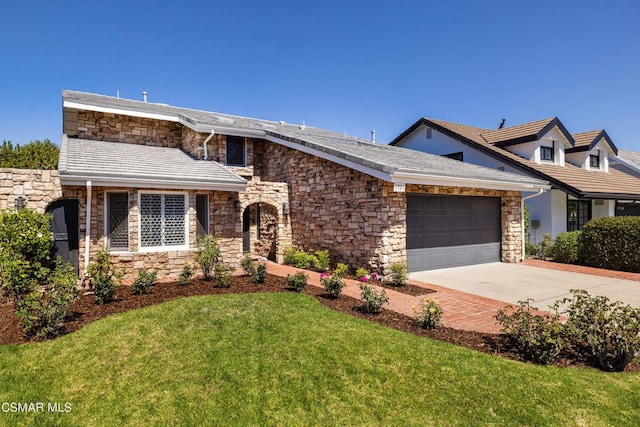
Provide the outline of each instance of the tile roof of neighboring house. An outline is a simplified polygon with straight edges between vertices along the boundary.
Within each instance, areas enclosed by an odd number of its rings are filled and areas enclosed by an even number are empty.
[[[195,160],[178,148],[172,148],[89,140],[69,138],[63,135],[60,153],[59,171],[62,182],[82,184],[87,181],[92,181],[96,185],[114,185],[121,184],[129,186],[186,189],[212,189],[236,191],[242,190],[246,187],[247,181],[224,166],[216,162]]]
[[[590,150],[603,138],[610,147],[615,155],[619,151],[604,129],[601,130],[596,130],[573,134],[573,136],[575,143],[574,148],[568,149],[567,152],[571,152],[586,151]]]
[[[501,171],[402,148],[372,142],[317,128],[210,112],[188,109],[161,104],[148,103],[74,91],[63,91],[63,101],[68,108],[103,109],[97,111],[109,111],[122,114],[133,114],[138,113],[180,122],[201,132],[208,132],[213,129],[218,133],[263,138],[353,167],[359,168],[366,173],[394,182],[417,183],[418,180],[427,180],[435,186],[443,180],[451,183],[455,181],[461,186],[474,186],[488,188],[501,188],[522,191],[533,188],[548,188],[548,183],[535,178]]]
[[[542,135],[555,126],[559,126],[563,131],[564,128],[557,118],[555,117],[537,121],[499,129],[491,130],[486,129],[482,131],[481,136],[488,143],[499,145],[507,145],[538,140]],[[568,140],[572,142],[570,134]],[[566,134],[568,134],[565,129]]]
[[[433,119],[422,118],[395,139],[391,144],[396,144],[405,137],[422,125],[428,126],[482,151],[493,157],[506,162],[523,171],[541,179],[550,181],[554,187],[560,188],[577,197],[608,198],[635,199],[640,198],[640,180],[617,170],[610,168],[608,173],[583,169],[566,162],[564,167],[550,164],[538,164],[487,141],[483,136],[491,130]],[[533,132],[546,120],[535,122],[530,128]],[[528,131],[514,133],[507,128],[503,129],[518,137],[528,133]],[[530,127],[523,125],[520,129]]]

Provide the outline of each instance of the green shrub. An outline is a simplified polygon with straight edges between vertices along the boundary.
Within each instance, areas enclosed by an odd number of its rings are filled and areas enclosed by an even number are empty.
[[[524,301],[520,301],[515,309],[511,306],[500,309],[494,318],[502,325],[502,332],[510,336],[526,360],[539,364],[547,364],[553,362],[558,355],[567,345],[564,335],[564,328],[557,313],[551,314],[547,313],[541,314],[534,313],[538,309],[531,306],[531,298]]]
[[[357,269],[355,274],[357,279],[368,278],[369,275],[369,271],[364,268],[361,267]]]
[[[569,319],[566,324],[567,332],[573,346],[579,350],[584,343],[590,349],[591,355],[600,368],[609,371],[623,371],[626,366],[640,350],[640,311],[620,302],[612,302],[605,296],[593,296],[583,290],[571,290],[572,297],[557,301],[555,305],[556,310],[560,305],[569,304],[563,313],[567,315]]]
[[[547,255],[557,262],[571,264],[576,263],[578,258],[578,241],[581,231],[574,231],[572,232],[565,232],[558,234],[554,243],[549,246],[546,251]]]
[[[322,261],[318,257],[307,253],[294,247],[288,247],[285,249],[284,260],[285,264],[292,265],[302,269],[316,269],[324,266],[325,262],[327,263],[327,270],[328,268],[328,251],[326,255],[327,260],[325,261],[325,257],[324,251],[319,251],[315,253],[321,252]]]
[[[267,268],[266,264],[262,262],[257,264],[255,269],[251,277],[252,284],[253,283],[265,283],[267,278]]]
[[[420,305],[412,307],[416,320],[420,326],[425,329],[432,329],[440,325],[440,321],[442,312],[442,309],[435,299],[426,297],[420,300]]]
[[[246,255],[242,260],[240,264],[245,274],[251,277],[253,276],[255,272],[256,266],[253,260],[250,255]]]
[[[532,243],[527,241],[526,243],[525,241],[525,253],[526,257],[529,257],[537,255],[538,249],[536,245]]]
[[[364,306],[364,310],[366,313],[375,314],[379,313],[383,305],[388,303],[389,299],[386,294],[386,291],[383,289],[378,290],[372,285],[365,282],[359,283],[359,287],[361,291],[361,297],[365,304]]]
[[[284,248],[284,263],[288,265],[296,265],[297,263],[297,259],[298,249],[292,246],[291,246]]]
[[[77,283],[78,279],[74,269],[59,258],[51,274],[48,285],[44,286],[42,291],[34,291],[23,298],[18,302],[16,314],[20,319],[23,330],[27,336],[34,336],[40,338],[51,338],[60,334],[64,331],[67,308],[78,298]]]
[[[151,289],[155,284],[157,277],[157,273],[154,271],[148,271],[144,269],[140,269],[138,275],[132,285],[132,294],[146,294],[150,293]]]
[[[287,284],[291,287],[297,292],[299,293],[303,292],[307,285],[309,276],[303,272],[299,272],[293,275],[287,275]]]
[[[216,265],[214,269],[214,280],[217,287],[223,288],[227,288],[231,287],[232,283],[232,272],[230,268],[225,264],[221,263]]]
[[[96,255],[95,261],[88,266],[88,273],[91,279],[91,287],[94,293],[94,298],[96,303],[101,304],[107,303],[113,301],[118,287],[122,279],[124,272],[115,268],[113,264],[113,258],[108,249],[99,251]]]
[[[184,286],[188,284],[193,274],[193,267],[191,263],[186,263],[183,267],[179,276],[177,280],[178,285]]]
[[[337,277],[342,278],[348,273],[349,268],[347,264],[342,263],[338,263],[333,273],[333,275]]]
[[[640,217],[629,216],[621,217],[605,217],[592,220],[585,225],[579,238],[578,249],[578,259],[581,264],[601,268],[623,271],[640,272]]]
[[[327,273],[322,273],[320,276],[322,285],[327,292],[331,298],[338,298],[342,290],[345,285],[345,283],[341,276],[334,275],[330,275]]]
[[[314,252],[315,259],[313,267],[315,271],[320,272],[324,272],[330,270],[330,254],[328,250],[320,250]]]
[[[203,272],[204,280],[211,280],[211,273],[215,267],[220,262],[221,254],[218,242],[218,238],[217,234],[209,234],[205,236],[197,236],[196,241],[195,261],[199,264]]]
[[[404,286],[408,278],[408,274],[407,265],[405,262],[397,262],[392,264],[391,264],[389,268],[390,272],[388,280],[393,286]]]
[[[53,247],[52,242],[52,234],[50,230],[50,215],[40,213],[27,209],[23,209],[18,212],[7,210],[0,212],[0,288],[3,295],[19,299],[20,295],[28,293],[35,289],[38,285],[46,282],[52,266],[51,253]]]

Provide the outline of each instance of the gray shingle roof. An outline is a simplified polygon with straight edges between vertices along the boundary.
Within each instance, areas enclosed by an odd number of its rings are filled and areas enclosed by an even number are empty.
[[[544,181],[523,175],[510,173],[454,160],[413,150],[382,144],[376,144],[369,141],[317,128],[198,110],[189,109],[162,104],[143,102],[88,93],[64,90],[62,94],[63,100],[91,106],[97,106],[146,114],[159,114],[175,117],[175,120],[195,126],[209,126],[213,128],[222,128],[228,131],[255,131],[257,136],[270,136],[277,139],[285,139],[292,143],[308,147],[348,161],[388,174],[399,173],[412,173],[425,176],[451,177],[540,187],[548,184]]]
[[[153,183],[153,187],[215,189],[232,188],[243,189],[247,181],[219,163],[212,161],[195,160],[178,148],[161,147],[70,138],[63,136],[61,146],[59,170],[62,181],[77,178],[89,180],[121,182],[128,184],[138,182],[142,185]]]

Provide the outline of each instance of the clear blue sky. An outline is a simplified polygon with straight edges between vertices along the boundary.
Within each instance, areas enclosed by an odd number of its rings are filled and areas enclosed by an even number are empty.
[[[572,133],[605,128],[618,147],[640,151],[640,4],[635,1],[448,1],[240,1],[41,1],[3,1],[0,10],[0,138],[20,143],[47,138],[59,143],[61,131],[61,89],[69,89],[139,99],[143,90],[149,92],[149,101],[239,115],[306,124],[368,138],[370,129],[376,129],[378,142],[388,142],[422,116],[491,128],[496,127],[504,116],[508,126],[557,115]]]

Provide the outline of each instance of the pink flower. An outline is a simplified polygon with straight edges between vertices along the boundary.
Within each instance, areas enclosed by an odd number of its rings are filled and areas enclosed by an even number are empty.
[[[376,280],[378,279],[378,275],[376,273],[372,273],[371,276],[372,280]]]
[[[364,276],[360,278],[360,281],[364,283],[368,281],[368,278],[365,276]]]
[[[323,279],[328,277],[331,275],[328,273],[321,273],[320,275],[320,279]]]

